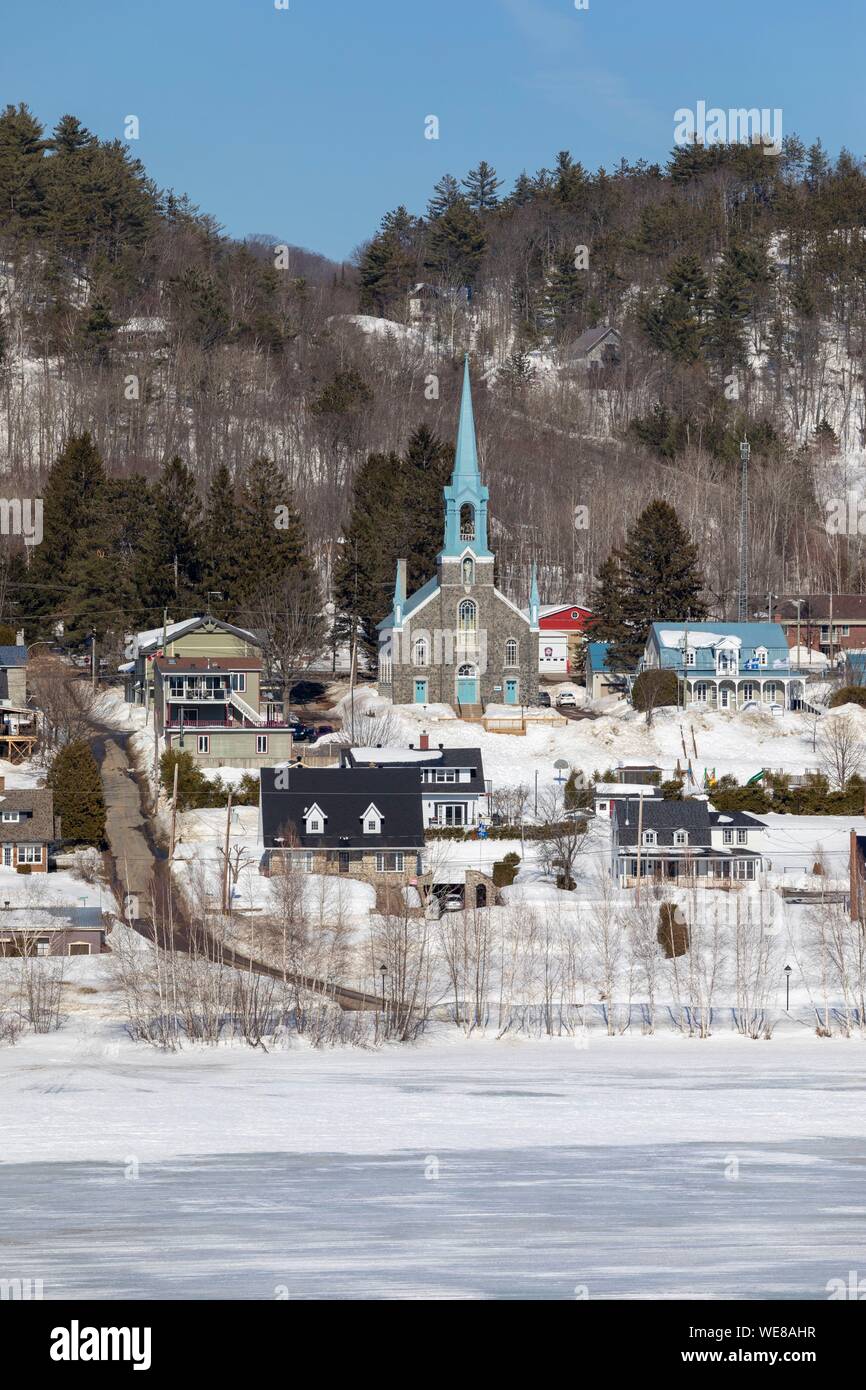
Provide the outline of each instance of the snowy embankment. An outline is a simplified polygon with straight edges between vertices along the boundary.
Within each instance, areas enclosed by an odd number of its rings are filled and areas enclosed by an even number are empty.
[[[377,695],[374,687],[363,686],[355,690],[355,730],[385,721],[391,741],[417,744],[421,732],[427,730],[432,747],[441,742],[446,748],[476,746],[482,749],[486,777],[497,787],[522,783],[533,786],[536,772],[543,787],[552,785],[557,758],[591,775],[630,760],[655,761],[669,773],[690,763],[698,783],[706,774],[720,776],[730,773],[743,782],[764,768],[799,773],[820,766],[811,723],[805,716],[792,712],[774,716],[757,713],[729,714],[662,709],[656,712],[651,725],[623,701],[615,702],[595,719],[570,720],[565,726],[530,726],[522,736],[487,733],[481,725],[457,720],[449,706],[392,706]],[[847,706],[839,712],[852,715],[866,740],[866,710]],[[347,696],[334,708],[349,728],[349,701]]]

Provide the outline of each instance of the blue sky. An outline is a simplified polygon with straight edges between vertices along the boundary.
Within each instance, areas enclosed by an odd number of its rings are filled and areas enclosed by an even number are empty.
[[[591,169],[628,157],[663,161],[673,142],[673,112],[680,107],[782,107],[784,131],[866,155],[866,113],[861,92],[866,20],[865,0],[722,0],[697,6],[666,0],[589,0],[589,11],[576,11],[573,0],[290,0],[287,12],[265,0],[41,0],[38,4],[7,6],[0,43],[0,101],[26,101],[48,126],[69,110],[102,137],[122,136],[124,116],[138,115],[142,137],[132,146],[159,185],[182,191],[237,237],[258,231],[341,258],[373,231],[383,212],[401,202],[423,212],[431,186],[445,171],[460,176],[485,157],[510,186],[518,172],[549,165],[564,147]],[[427,115],[440,118],[439,141],[423,138]]]

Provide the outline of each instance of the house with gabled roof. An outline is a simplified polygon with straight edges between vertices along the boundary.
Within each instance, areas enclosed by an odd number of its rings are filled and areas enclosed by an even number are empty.
[[[628,887],[645,878],[665,881],[694,880],[704,887],[723,886],[754,880],[764,867],[760,844],[767,827],[759,819],[743,812],[715,813],[704,798],[668,800],[642,796],[613,801],[611,808],[611,873],[621,887]]]
[[[344,874],[375,879],[382,875],[416,878],[422,871],[421,858],[425,843],[418,769],[402,766],[323,768],[287,765],[260,771],[260,838],[269,872],[279,872],[286,859],[305,872]]]
[[[610,325],[599,325],[583,331],[576,339],[562,347],[559,354],[561,363],[565,368],[598,369],[619,364],[621,353],[621,336],[620,331]]]
[[[442,745],[430,748],[429,734],[421,733],[419,747],[358,747],[341,749],[341,760],[344,767],[398,767],[415,770],[421,792],[424,829],[448,827],[477,827],[489,818],[489,784],[485,779],[481,750],[477,748],[446,748]]]
[[[61,828],[54,815],[53,792],[47,788],[34,788],[6,789],[4,778],[0,777],[0,867],[5,871],[33,873],[48,872],[50,847],[60,838]]]
[[[801,675],[791,669],[788,643],[781,625],[770,622],[680,622],[653,622],[639,670],[661,669],[675,672],[680,685],[682,703],[687,707],[732,712],[746,708],[761,709],[768,711],[796,708],[804,696],[804,682]]]
[[[192,658],[261,657],[261,644],[255,634],[209,615],[200,615],[135,634],[128,639],[125,652],[126,660],[119,669],[126,679],[125,697],[129,703],[139,704],[149,708],[153,702],[154,680],[153,664],[158,656]]]

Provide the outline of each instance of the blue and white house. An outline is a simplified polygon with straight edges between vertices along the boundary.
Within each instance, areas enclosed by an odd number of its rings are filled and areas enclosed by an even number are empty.
[[[804,678],[791,670],[788,645],[783,628],[778,623],[766,622],[731,623],[723,622],[674,623],[658,622],[652,625],[640,666],[641,670],[673,670],[679,678],[684,706],[729,711],[748,709],[780,710],[794,708],[804,695]]]

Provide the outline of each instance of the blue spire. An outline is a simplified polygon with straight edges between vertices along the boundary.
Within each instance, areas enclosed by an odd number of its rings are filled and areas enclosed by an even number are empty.
[[[529,614],[531,626],[537,627],[539,622],[540,604],[540,599],[537,580],[537,566],[534,560],[531,567],[531,582],[529,606],[530,610]]]
[[[452,476],[452,486],[460,480],[464,485],[468,482],[480,482],[476,437],[469,368],[469,357],[467,352],[464,361],[464,373],[455,460]]]
[[[489,497],[488,489],[482,485],[479,467],[469,368],[468,353],[465,358],[461,404],[454,466],[450,483],[444,490],[446,509],[444,542],[440,557],[456,558],[468,550],[478,558],[491,558],[487,544],[487,505]]]

